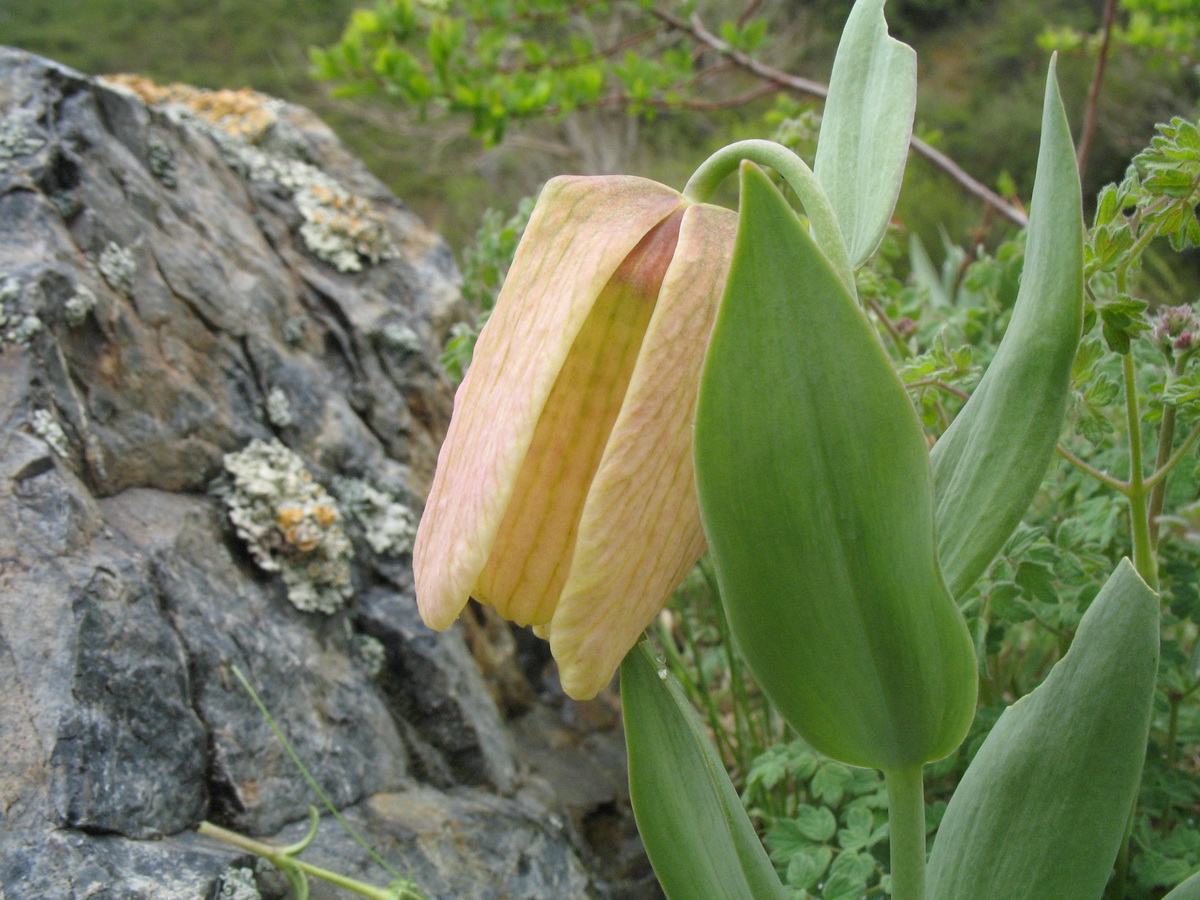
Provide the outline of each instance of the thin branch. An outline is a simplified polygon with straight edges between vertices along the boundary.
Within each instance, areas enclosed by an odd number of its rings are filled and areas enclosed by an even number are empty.
[[[899,352],[904,359],[910,359],[913,354],[900,330],[890,318],[877,299],[871,298],[867,300],[869,308],[875,313]]]
[[[1068,450],[1060,444],[1055,447],[1057,454],[1073,465],[1122,494],[1127,495],[1130,487],[1128,483],[1112,476],[1092,466]]]
[[[954,395],[965,401],[970,399],[970,394],[947,383],[938,379],[929,378],[920,380],[913,382],[906,382],[904,386],[909,389],[924,387],[934,387]]]
[[[1086,163],[1095,128],[1099,97],[1104,77],[1114,23],[1117,0],[1106,0],[1102,23],[1102,40],[1087,97],[1083,127],[1077,154],[1078,167],[1081,180],[1086,168]]]
[[[650,12],[665,23],[689,35],[698,42],[706,45],[730,59],[740,67],[769,83],[794,92],[825,98],[829,94],[827,85],[781,71],[758,61],[709,32],[696,16],[688,21],[656,7]],[[1027,215],[970,175],[947,156],[915,136],[910,140],[913,151],[925,158],[969,193],[993,208],[1016,225],[1023,227],[1029,223]]]

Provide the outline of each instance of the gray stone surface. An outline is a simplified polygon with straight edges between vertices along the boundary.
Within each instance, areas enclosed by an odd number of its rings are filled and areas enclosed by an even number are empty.
[[[482,900],[525,900],[529,898],[555,898],[559,900],[588,900],[596,896],[592,877],[574,854],[564,851],[562,836],[566,823],[538,808],[531,808],[474,788],[458,788],[447,793],[425,787],[376,796],[345,813],[348,820],[402,877],[411,878],[431,900],[455,900],[466,897]],[[331,817],[323,819],[316,839],[304,859],[377,884],[386,884],[391,877],[377,866]],[[281,877],[267,873],[259,879],[265,897],[284,896]],[[341,894],[332,887],[314,882],[311,900],[340,900]],[[297,823],[279,836],[283,841],[300,839],[308,827]]]
[[[419,876],[432,899],[608,897],[584,860],[589,854],[554,791],[525,765],[459,630],[430,633],[416,615],[405,535],[428,485],[453,395],[435,360],[449,325],[462,311],[450,252],[308,113],[252,94],[218,95],[224,113],[207,118],[188,92],[159,96],[146,83],[106,84],[16,50],[0,48],[0,685],[0,900],[103,898],[197,900],[219,896],[224,875],[249,857],[193,834],[201,818],[252,834],[292,836],[313,796],[233,674],[244,671],[333,802],[350,809],[382,851]],[[299,455],[292,482],[324,486],[286,497],[250,479],[242,492],[261,489],[256,553],[240,539],[229,514],[230,482],[223,460],[257,440]],[[333,613],[301,612],[276,563],[301,579],[319,544],[336,564]],[[326,822],[312,855],[358,872],[360,852]],[[264,875],[262,896],[280,896]]]

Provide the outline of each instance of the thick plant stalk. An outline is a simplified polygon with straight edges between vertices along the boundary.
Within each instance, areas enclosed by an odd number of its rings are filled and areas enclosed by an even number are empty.
[[[926,895],[925,886],[926,853],[925,834],[925,815],[922,766],[884,772],[888,795],[892,891],[892,900],[924,900]]]

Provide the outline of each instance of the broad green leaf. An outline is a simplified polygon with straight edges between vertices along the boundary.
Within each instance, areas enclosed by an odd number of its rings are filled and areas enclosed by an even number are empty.
[[[943,585],[934,553],[931,484],[924,439],[911,402],[865,316],[785,200],[757,166],[742,166],[740,214],[734,257],[702,373],[695,428],[695,460],[701,511],[731,629],[757,681],[798,733],[819,752],[853,765],[883,769],[907,767],[942,757],[957,747],[973,716],[976,684],[974,650],[965,624]]]
[[[658,668],[644,644],[629,652],[621,668],[621,693],[628,751],[630,794],[639,831],[656,874],[668,900],[786,900],[786,895],[718,756],[677,683]]]
[[[1098,900],[1108,879],[1138,786],[1148,735],[1159,653],[1159,599],[1124,559],[1084,615],[1070,649],[1042,684],[1003,713],[966,772],[943,817],[928,866],[928,899],[935,900],[994,897],[1009,900]]]
[[[835,59],[823,115],[814,169],[833,206],[847,243],[852,266],[858,267],[874,253],[883,237],[898,198],[908,153],[916,105],[917,67],[916,54],[910,47],[889,37],[883,12],[884,0],[858,0],[848,18]]]
[[[951,595],[959,598],[986,568],[1023,516],[1044,477],[1062,427],[1072,366],[1082,326],[1082,262],[1083,230],[1080,187],[1074,149],[1051,62],[1046,90],[1041,141],[1022,278],[1012,318],[996,355],[972,397],[931,452],[937,510],[938,558]]]
[[[1189,878],[1166,895],[1165,900],[1200,900],[1200,871]]]

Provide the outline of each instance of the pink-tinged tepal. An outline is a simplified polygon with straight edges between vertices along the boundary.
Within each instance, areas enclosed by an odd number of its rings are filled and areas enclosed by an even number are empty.
[[[692,428],[699,373],[733,248],[737,215],[721,207],[690,203],[672,189],[643,178],[617,177],[555,177],[543,190],[462,385],[416,540],[414,564],[418,605],[425,623],[438,630],[450,626],[471,596],[548,638],[567,694],[589,699],[608,683],[621,661],[703,551],[692,464]]]

